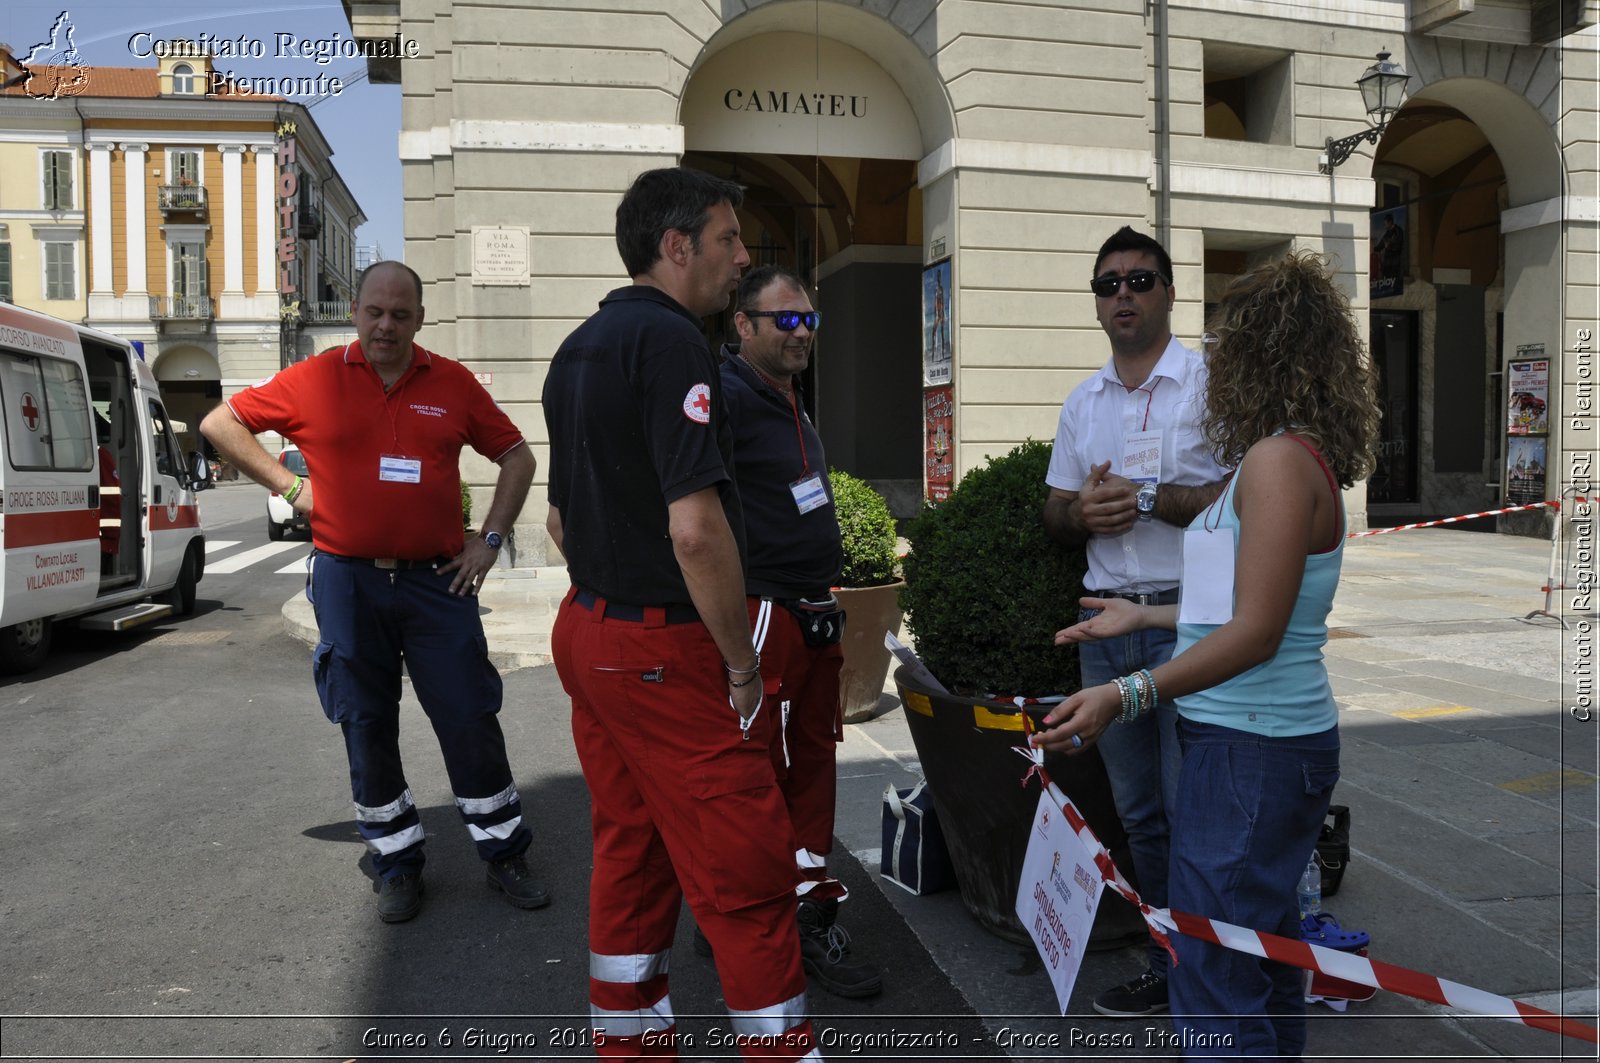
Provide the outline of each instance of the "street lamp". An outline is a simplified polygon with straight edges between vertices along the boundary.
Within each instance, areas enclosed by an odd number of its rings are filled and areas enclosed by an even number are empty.
[[[1357,82],[1362,94],[1367,114],[1376,120],[1376,126],[1337,140],[1330,138],[1326,140],[1324,153],[1319,162],[1319,172],[1328,174],[1349,158],[1357,145],[1364,142],[1374,145],[1385,130],[1390,119],[1400,108],[1410,76],[1401,65],[1390,61],[1390,52],[1380,51],[1377,55],[1377,62],[1368,68]]]

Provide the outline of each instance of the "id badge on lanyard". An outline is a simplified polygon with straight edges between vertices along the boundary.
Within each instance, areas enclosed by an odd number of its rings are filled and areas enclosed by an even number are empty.
[[[422,464],[421,459],[395,454],[382,454],[380,458],[378,477],[381,482],[406,483],[420,483]]]
[[[1178,619],[1181,624],[1220,625],[1232,620],[1236,566],[1235,530],[1231,525],[1207,530],[1203,522],[1184,531],[1183,544],[1182,589]]]
[[[826,504],[828,500],[827,495],[819,474],[813,473],[793,482],[789,485],[800,514],[804,515]]]
[[[1128,434],[1124,437],[1122,450],[1121,475],[1136,483],[1160,483],[1163,431],[1156,430]]]

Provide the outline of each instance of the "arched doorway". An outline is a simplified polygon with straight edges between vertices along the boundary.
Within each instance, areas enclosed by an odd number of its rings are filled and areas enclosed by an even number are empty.
[[[1374,525],[1487,510],[1511,502],[1548,498],[1542,470],[1538,482],[1508,483],[1517,455],[1533,447],[1555,454],[1554,434],[1518,440],[1507,423],[1512,365],[1546,360],[1547,401],[1554,400],[1560,333],[1552,343],[1551,324],[1563,320],[1561,212],[1546,219],[1539,205],[1561,198],[1565,170],[1551,125],[1524,96],[1501,83],[1435,70],[1436,79],[1415,91],[1379,143],[1373,166],[1375,197],[1372,229],[1371,348],[1382,378],[1385,419],[1381,462],[1369,486],[1369,509]],[[1545,516],[1501,518],[1543,532]]]
[[[826,19],[818,19],[816,3],[779,0],[731,22],[709,42],[687,83],[681,105],[686,164],[734,179],[747,187],[741,222],[753,262],[790,267],[810,285],[824,320],[803,390],[832,464],[869,480],[887,495],[897,516],[914,515],[922,499],[922,381],[921,276],[930,226],[938,228],[953,198],[946,190],[938,218],[929,218],[929,190],[919,186],[918,162],[949,135],[952,117],[942,90],[920,51],[886,20],[859,9],[828,3]],[[728,339],[727,317],[712,324],[716,341]]]
[[[214,356],[202,348],[186,345],[161,350],[153,368],[164,403],[178,433],[180,443],[185,453],[206,449],[198,428],[200,420],[221,400],[221,375],[219,366]]]

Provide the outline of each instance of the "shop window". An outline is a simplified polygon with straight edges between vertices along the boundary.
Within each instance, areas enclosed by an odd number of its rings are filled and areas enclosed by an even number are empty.
[[[1204,135],[1209,138],[1289,145],[1293,143],[1293,54],[1286,51],[1230,43],[1207,41],[1203,43],[1204,113]]]

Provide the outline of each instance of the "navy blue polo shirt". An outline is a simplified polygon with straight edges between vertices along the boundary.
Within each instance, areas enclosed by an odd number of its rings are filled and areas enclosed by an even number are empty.
[[[732,478],[732,438],[723,408],[722,388],[714,359],[696,316],[660,290],[649,286],[628,286],[607,294],[597,311],[567,338],[554,356],[541,395],[550,444],[549,499],[561,512],[564,551],[573,583],[613,601],[647,606],[693,604],[669,539],[668,503],[715,485],[743,561],[744,535],[738,490]]]
[[[749,595],[788,599],[820,595],[836,584],[842,568],[841,538],[822,443],[797,396],[795,403],[767,384],[749,364],[737,357],[735,347],[724,347],[721,371],[724,396],[733,437],[735,474],[743,510],[747,544],[746,587]],[[814,474],[820,476],[828,497],[827,503],[801,515],[790,484]]]

